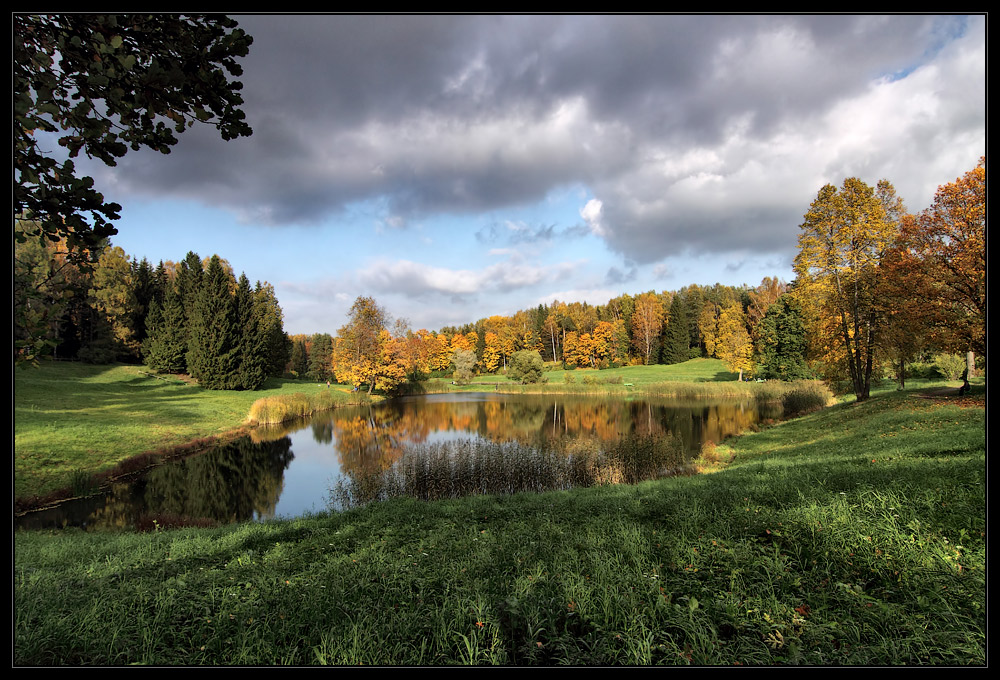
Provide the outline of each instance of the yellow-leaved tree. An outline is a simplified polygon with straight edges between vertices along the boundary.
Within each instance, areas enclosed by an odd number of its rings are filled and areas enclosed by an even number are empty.
[[[830,354],[845,363],[857,400],[869,398],[872,373],[877,360],[888,311],[885,296],[881,294],[884,258],[897,241],[899,225],[905,209],[893,186],[883,179],[873,188],[856,178],[847,178],[840,189],[828,184],[821,189],[805,215],[798,241],[799,251],[794,263],[798,280],[794,291],[797,297],[815,310],[811,330],[814,345],[828,348]]]
[[[752,367],[752,358],[753,342],[747,330],[745,317],[742,308],[739,304],[732,304],[723,308],[719,317],[715,347],[716,355],[728,365],[731,371],[739,373],[739,381],[743,380],[744,371],[749,372]]]

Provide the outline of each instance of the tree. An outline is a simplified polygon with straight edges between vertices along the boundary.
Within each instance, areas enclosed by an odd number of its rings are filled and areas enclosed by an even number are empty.
[[[383,349],[384,342],[380,338],[380,334],[387,329],[389,322],[388,314],[373,298],[359,296],[352,305],[350,312],[350,320],[338,333],[340,340],[337,345],[337,374],[339,380],[348,382],[358,387],[363,384],[369,385],[369,395],[373,392],[381,363],[385,359]]]
[[[845,363],[857,400],[869,398],[872,372],[875,366],[886,315],[885,300],[879,296],[883,259],[896,240],[904,209],[891,184],[882,179],[874,190],[857,178],[847,178],[839,191],[834,185],[826,185],[819,192],[800,226],[799,249],[794,265],[798,278],[796,293],[802,299],[813,298],[819,312],[815,330],[829,347],[836,346],[836,361]]]
[[[915,217],[903,221],[902,242],[915,263],[909,274],[926,278],[924,302],[938,312],[938,325],[943,331],[941,342],[948,349],[986,353],[986,260],[985,237],[986,205],[986,162],[983,156],[975,168],[953,182],[939,187],[931,206]]]
[[[663,306],[658,296],[651,292],[639,296],[636,300],[632,320],[633,324],[632,337],[633,344],[644,360],[644,364],[650,364],[658,345],[658,340],[663,324]]]
[[[472,379],[476,360],[475,353],[470,349],[465,349],[459,348],[454,351],[452,362],[456,368],[453,376],[459,384],[466,384]]]
[[[690,331],[687,310],[680,294],[673,296],[669,312],[669,318],[661,352],[662,363],[667,364],[681,363],[689,359],[689,353]]]
[[[83,260],[97,255],[95,250],[102,240],[118,232],[112,222],[119,218],[120,205],[104,201],[90,177],[77,177],[73,160],[82,152],[111,166],[129,151],[147,147],[167,154],[177,141],[176,135],[199,121],[215,126],[226,141],[253,134],[242,111],[241,82],[230,79],[243,73],[235,58],[246,56],[253,39],[226,16],[146,14],[101,15],[80,13],[63,15],[15,14],[13,18],[14,112],[14,217],[27,214],[37,226],[23,237],[64,241],[71,257]],[[69,157],[60,164],[42,144],[45,135],[39,133],[54,133]]]
[[[201,386],[210,389],[236,389],[240,388],[239,375],[240,356],[239,347],[239,313],[232,293],[233,283],[230,276],[224,269],[218,256],[213,255],[205,272],[200,294],[190,321],[191,331],[187,361],[189,371],[199,382]]]
[[[136,304],[132,264],[129,257],[121,247],[112,247],[104,249],[93,272],[93,287],[90,292],[95,308],[104,315],[112,331],[112,344],[118,357],[138,357],[140,352],[140,342],[132,325]]]
[[[512,380],[517,381],[523,384],[530,384],[537,383],[541,378],[544,369],[544,365],[540,354],[536,351],[522,350],[514,353],[507,375]]]
[[[805,361],[806,347],[805,328],[800,307],[794,297],[788,294],[784,294],[771,304],[758,324],[755,342],[759,365],[759,376],[768,379],[793,380],[807,378],[808,371]]]
[[[752,367],[752,342],[746,327],[745,320],[741,305],[731,304],[722,310],[718,324],[718,335],[716,343],[716,353],[719,358],[726,362],[731,371],[739,371],[739,381],[743,381],[743,373]]]
[[[182,373],[186,368],[187,336],[184,324],[184,313],[179,296],[173,286],[168,284],[166,293],[162,306],[154,300],[148,317],[148,335],[144,348],[144,357],[147,364],[154,370],[171,373]]]
[[[269,330],[265,318],[265,309],[260,306],[245,274],[241,274],[237,284],[234,300],[236,315],[238,336],[237,341],[238,365],[236,385],[239,389],[255,390],[262,386],[267,378]]]

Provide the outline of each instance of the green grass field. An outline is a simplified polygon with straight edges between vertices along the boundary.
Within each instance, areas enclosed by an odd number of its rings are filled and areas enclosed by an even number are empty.
[[[205,390],[171,376],[153,377],[145,367],[125,365],[99,366],[67,362],[50,363],[14,372],[15,498],[38,496],[68,485],[75,471],[98,472],[139,454],[183,445],[193,440],[224,435],[243,425],[253,403],[261,397],[298,393],[327,393],[327,385],[293,380],[269,379],[264,389],[250,392]],[[346,403],[358,400],[346,386],[334,386],[332,390]]]
[[[14,665],[222,665],[318,664],[445,665],[454,664],[579,665],[982,665],[986,663],[985,389],[977,386],[971,398],[930,398],[916,391],[886,391],[861,404],[845,403],[729,441],[710,452],[712,460],[731,461],[712,474],[561,492],[427,502],[399,499],[339,514],[211,529],[185,529],[148,533],[18,532],[14,538]]]

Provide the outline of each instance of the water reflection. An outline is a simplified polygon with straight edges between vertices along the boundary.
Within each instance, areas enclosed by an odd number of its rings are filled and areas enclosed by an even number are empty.
[[[444,460],[457,458],[443,443],[468,442],[464,475],[470,479],[490,461],[496,471],[516,468],[517,483],[509,482],[512,490],[625,480],[621,472],[607,466],[615,451],[634,446],[634,441],[660,442],[660,450],[648,463],[663,472],[696,455],[704,441],[718,441],[744,431],[764,418],[778,418],[781,408],[763,410],[753,402],[730,401],[686,403],[658,400],[552,395],[460,394],[402,398],[372,406],[337,409],[304,421],[255,430],[251,436],[200,455],[158,467],[128,485],[118,485],[104,496],[68,503],[55,510],[19,518],[19,527],[74,525],[120,527],[170,523],[219,523],[277,516],[294,516],[325,508],[332,488],[354,488],[355,498],[379,497],[377,493],[356,491],[396,468],[409,470],[427,488],[426,472],[433,463],[437,471],[444,470]],[[555,468],[566,469],[569,481],[541,481]],[[464,486],[454,481],[438,481],[435,485],[459,490]],[[538,467],[543,459],[550,461],[544,469]],[[421,497],[440,497],[425,491]]]

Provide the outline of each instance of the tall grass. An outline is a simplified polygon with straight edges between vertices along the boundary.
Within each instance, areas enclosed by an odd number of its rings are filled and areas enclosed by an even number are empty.
[[[307,394],[300,393],[275,395],[259,399],[252,404],[246,422],[250,426],[275,425],[311,415],[315,413],[350,404],[366,404],[370,402],[368,395],[362,392],[348,394],[335,390],[328,390]]]
[[[613,442],[601,443],[594,439],[566,439],[548,443],[539,449],[516,442],[498,442],[471,438],[455,441],[423,444],[409,448],[398,461],[384,471],[341,479],[331,493],[331,506],[336,509],[348,509],[401,496],[407,496],[427,501],[481,494],[514,494],[522,492],[542,492],[609,484],[632,484],[673,474],[681,470],[684,460],[684,449],[680,440],[669,434],[657,437],[631,435]]]

